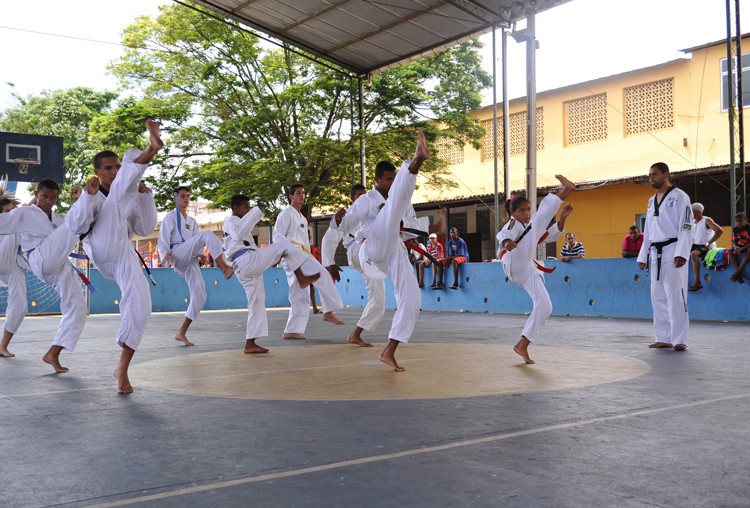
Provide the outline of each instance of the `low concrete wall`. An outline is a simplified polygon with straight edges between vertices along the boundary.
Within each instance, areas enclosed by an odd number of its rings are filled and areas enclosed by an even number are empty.
[[[649,290],[649,277],[639,269],[634,259],[578,259],[564,264],[555,260],[546,262],[548,267],[557,267],[554,273],[546,275],[546,285],[551,297],[554,315],[631,318],[652,318]],[[522,288],[508,281],[499,263],[468,263],[460,266],[460,289],[432,290],[426,287],[421,290],[422,310],[528,314],[531,310],[531,300]],[[691,319],[750,322],[750,283],[738,284],[728,280],[732,269],[716,272],[703,269],[703,290],[688,293],[688,304]],[[157,285],[151,287],[153,311],[184,311],[187,307],[189,294],[185,280],[170,269],[152,269]],[[201,269],[208,293],[205,309],[234,309],[247,307],[244,289],[234,276],[227,281],[217,268]],[[115,282],[104,279],[96,270],[92,270],[91,279],[98,291],[91,294],[91,313],[117,313],[120,294]],[[338,288],[345,306],[363,307],[367,299],[364,282],[358,272],[345,266]],[[267,307],[288,306],[288,288],[283,270],[275,267],[264,273]],[[395,308],[391,279],[386,279],[386,307]],[[447,270],[444,278],[447,286],[453,283],[452,270]],[[433,278],[429,268],[424,275],[427,285]],[[59,313],[59,305],[47,311]]]

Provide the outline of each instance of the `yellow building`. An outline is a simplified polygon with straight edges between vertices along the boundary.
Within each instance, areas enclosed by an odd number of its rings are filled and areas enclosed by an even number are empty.
[[[725,40],[683,50],[689,57],[646,68],[606,77],[537,94],[537,183],[541,196],[554,189],[557,182],[553,175],[560,173],[584,185],[570,198],[576,209],[568,221],[568,230],[575,232],[586,248],[588,257],[616,257],[620,255],[620,245],[629,228],[645,212],[647,199],[653,192],[644,178],[651,164],[658,161],[667,162],[677,186],[705,205],[705,213],[727,229],[731,226],[728,169],[730,150],[726,99],[727,57]],[[420,215],[436,215],[435,204],[444,204],[476,243],[481,236],[481,258],[492,257],[495,239],[481,228],[494,231],[493,194],[494,190],[493,109],[491,105],[474,113],[487,131],[481,150],[444,145],[438,147],[441,156],[450,162],[449,170],[456,176],[459,187],[446,191],[431,191],[423,186],[415,192],[414,203]],[[518,98],[509,103],[511,189],[518,191],[526,187],[526,99]],[[750,78],[750,53],[743,56],[743,66]],[[725,234],[719,241],[720,246],[728,246],[730,234]],[[498,137],[498,150],[502,157],[502,136]],[[501,193],[503,167],[500,159],[499,167]],[[551,256],[563,246],[560,240],[556,250],[546,252]],[[750,105],[750,93],[745,92],[745,105]],[[745,88],[750,91],[750,79],[746,79]]]

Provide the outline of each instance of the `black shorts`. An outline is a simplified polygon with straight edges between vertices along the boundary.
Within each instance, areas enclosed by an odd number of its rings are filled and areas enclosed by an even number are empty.
[[[708,247],[704,245],[694,244],[691,247],[691,252],[695,251],[699,251],[700,258],[704,258],[707,253],[709,249]]]

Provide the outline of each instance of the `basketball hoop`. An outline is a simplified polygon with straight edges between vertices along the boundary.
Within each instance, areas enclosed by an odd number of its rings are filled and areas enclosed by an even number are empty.
[[[33,158],[17,158],[12,160],[18,167],[19,173],[24,174],[28,173],[29,168],[40,164],[40,160]]]

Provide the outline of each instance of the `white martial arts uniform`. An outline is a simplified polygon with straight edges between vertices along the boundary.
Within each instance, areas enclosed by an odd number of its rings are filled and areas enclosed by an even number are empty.
[[[60,297],[60,305],[62,316],[53,345],[60,346],[69,351],[73,351],[84,326],[87,313],[84,294],[77,272],[69,260],[69,256],[77,244],[79,238],[68,229],[65,216],[53,212],[50,220],[42,209],[35,205],[17,208],[9,212],[0,214],[0,234],[11,232],[21,233],[21,250],[27,253],[29,266],[34,274],[45,283],[53,287]]]
[[[0,286],[8,286],[8,295],[3,328],[12,334],[16,333],[27,312],[28,307],[24,269],[30,269],[24,258],[18,253],[21,241],[21,235],[18,233],[0,236]]]
[[[179,208],[165,215],[160,228],[158,242],[158,250],[164,266],[166,266],[166,254],[171,253],[174,271],[178,274],[184,276],[190,292],[190,302],[186,311],[185,317],[191,320],[195,320],[206,302],[207,296],[204,282],[197,257],[204,252],[204,246],[208,247],[211,256],[215,259],[222,255],[222,241],[212,232],[207,230],[199,231],[197,221],[192,217],[186,217],[180,216],[180,227],[177,226],[177,216]]]
[[[132,235],[146,236],[152,233],[156,224],[156,209],[152,192],[140,193],[138,189],[141,178],[148,165],[132,162],[141,154],[139,150],[131,148],[123,156],[122,165],[106,196],[102,191],[94,195],[85,192],[71,208],[66,217],[66,222],[72,231],[78,234],[88,233],[83,242],[88,255],[103,276],[116,282],[122,294],[119,305],[121,320],[115,339],[117,344],[135,350],[140,344],[151,309],[151,297],[149,284],[143,272],[141,261],[131,241]]]
[[[553,242],[560,238],[564,231],[560,231],[557,222],[545,229],[547,225],[553,219],[563,201],[556,195],[550,193],[540,203],[537,212],[533,215],[529,224],[525,225],[513,218],[504,225],[497,235],[499,247],[498,257],[501,261],[505,273],[514,283],[523,287],[532,299],[532,311],[521,334],[533,343],[551,314],[552,310],[552,304],[541,275],[534,260],[537,246],[543,236],[542,243]],[[510,251],[505,250],[502,246],[504,240],[512,240],[518,244],[516,248]],[[518,240],[524,231],[531,227],[522,239]]]
[[[421,296],[416,277],[400,234],[401,220],[408,227],[413,227],[416,216],[410,203],[416,183],[416,176],[407,170],[412,161],[407,160],[402,165],[391,186],[387,200],[374,188],[359,198],[348,210],[340,225],[336,226],[335,220],[331,222],[331,227],[347,230],[354,224],[360,224],[357,236],[363,238],[359,251],[359,259],[362,270],[366,276],[375,279],[382,279],[387,275],[392,279],[397,307],[389,334],[389,338],[406,343],[410,338],[418,316],[421,304]]]
[[[356,326],[368,331],[375,331],[385,312],[385,279],[368,277],[362,270],[359,258],[359,250],[364,237],[359,232],[360,224],[351,219],[347,223],[349,229],[345,230],[340,227],[329,227],[323,238],[321,251],[323,267],[335,264],[334,255],[339,242],[343,241],[346,248],[349,266],[359,271],[365,282],[368,295],[366,305]],[[332,218],[332,223],[335,223],[335,218]]]
[[[255,207],[241,218],[235,215],[228,217],[224,223],[224,248],[227,258],[233,265],[237,279],[244,287],[248,303],[248,314],[246,332],[246,339],[255,339],[268,336],[268,325],[265,304],[265,294],[263,278],[263,272],[279,263],[283,255],[287,265],[293,272],[305,263],[317,262],[285,238],[280,238],[272,244],[259,249],[253,240],[252,231],[258,221],[264,217],[261,208]]]
[[[330,275],[310,253],[310,246],[307,225],[307,219],[291,205],[279,213],[273,233],[274,244],[284,238],[305,252],[310,259],[301,268],[305,275],[321,274],[320,278],[314,283],[319,292],[324,314],[343,308],[343,303]],[[301,288],[294,272],[284,258],[281,263],[286,273],[289,289],[290,311],[284,333],[304,334],[309,316],[310,302],[310,291],[306,288]]]
[[[654,320],[654,334],[657,342],[686,345],[689,323],[686,293],[688,282],[688,262],[678,269],[674,264],[674,259],[679,256],[689,261],[692,242],[692,229],[693,217],[690,199],[685,192],[674,187],[670,187],[657,208],[656,195],[649,199],[642,246],[637,259],[638,263],[647,263],[650,256],[651,296]]]

